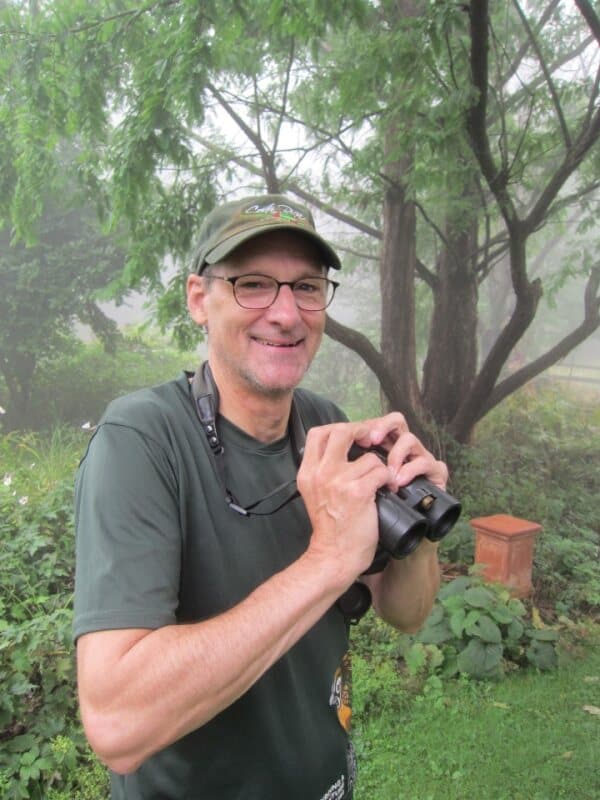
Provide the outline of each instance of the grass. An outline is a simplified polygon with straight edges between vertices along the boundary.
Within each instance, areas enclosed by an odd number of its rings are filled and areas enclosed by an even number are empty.
[[[544,674],[533,670],[517,672],[499,683],[479,683],[465,680],[442,683],[436,678],[429,678],[416,695],[408,692],[400,676],[393,677],[389,669],[380,674],[386,685],[374,686],[380,673],[359,660],[355,667],[355,705],[359,706],[355,737],[359,760],[359,778],[354,800],[556,800],[560,798],[595,800],[600,796],[600,683],[600,626],[588,628],[585,637],[561,653],[559,670]]]

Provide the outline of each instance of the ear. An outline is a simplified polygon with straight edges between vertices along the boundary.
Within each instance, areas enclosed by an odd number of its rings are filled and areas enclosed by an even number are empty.
[[[194,322],[199,325],[205,325],[207,321],[207,317],[205,309],[205,299],[208,291],[205,279],[196,274],[190,274],[187,279],[186,289],[187,303],[188,309],[191,317]]]

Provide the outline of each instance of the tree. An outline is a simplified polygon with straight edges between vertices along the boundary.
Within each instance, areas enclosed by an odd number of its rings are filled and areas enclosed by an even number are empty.
[[[74,320],[89,325],[108,350],[114,350],[118,336],[116,324],[106,316],[96,302],[95,293],[122,271],[125,251],[115,243],[115,238],[102,234],[94,209],[76,203],[72,196],[68,204],[64,196],[59,198],[45,199],[43,213],[35,225],[36,245],[28,246],[22,242],[12,243],[9,227],[0,230],[0,374],[4,380],[8,394],[3,425],[8,430],[28,427],[28,414],[36,371],[44,360],[68,347]]]
[[[250,189],[291,192],[317,209],[345,254],[348,267],[377,275],[381,300],[380,341],[329,317],[326,332],[360,355],[377,377],[387,405],[404,410],[414,431],[427,436],[432,424],[467,442],[477,422],[496,404],[572,350],[598,328],[600,270],[592,222],[597,212],[600,183],[598,17],[588,0],[526,5],[513,0],[491,6],[484,0],[463,4],[419,0],[289,3],[272,0],[211,5],[165,0],[127,8],[122,2],[53,1],[29,11],[10,5],[5,13],[4,126],[14,132],[16,119],[28,121],[25,141],[10,137],[19,153],[12,187],[1,210],[26,237],[29,219],[22,208],[36,210],[37,186],[25,164],[33,157],[51,172],[51,138],[76,137],[83,151],[79,177],[99,197],[115,224],[128,219],[134,242],[120,286],[145,284],[157,292],[159,318],[174,321],[179,336],[185,335],[180,293],[193,228],[215,197]],[[545,352],[509,375],[507,360],[535,321],[545,281],[557,285],[576,275],[587,276],[580,320]],[[511,301],[484,351],[477,352],[481,313],[480,287],[499,273],[509,278]],[[562,261],[534,278],[531,265],[539,254],[560,248]],[[163,290],[158,275],[166,252],[180,267],[170,286]],[[431,322],[423,359],[416,333],[425,312]]]

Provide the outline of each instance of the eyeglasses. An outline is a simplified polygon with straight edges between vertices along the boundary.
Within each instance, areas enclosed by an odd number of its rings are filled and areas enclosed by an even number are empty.
[[[231,284],[236,302],[243,308],[255,310],[268,308],[275,302],[282,286],[289,286],[293,294],[297,307],[306,311],[320,311],[328,307],[332,300],[339,283],[324,277],[304,277],[292,282],[288,281],[279,281],[272,277],[259,274],[250,274],[232,277],[224,277],[208,273],[206,277],[223,280]]]

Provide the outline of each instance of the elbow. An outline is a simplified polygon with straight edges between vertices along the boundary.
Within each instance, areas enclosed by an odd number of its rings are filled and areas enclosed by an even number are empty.
[[[373,605],[376,612],[384,621],[402,633],[415,634],[419,631],[427,619],[432,610],[435,598],[435,594],[413,598],[412,602],[383,604],[380,598],[374,599]]]
[[[85,734],[92,750],[102,763],[115,773],[122,775],[130,774],[136,771],[150,754],[141,752],[135,748],[133,737],[134,731],[132,727],[128,727],[125,721],[121,719],[116,721],[114,717],[82,710],[82,717]]]
[[[416,634],[421,628],[427,618],[428,614],[418,618],[412,617],[408,618],[404,613],[386,613],[375,608],[375,610],[382,619],[388,624],[400,632],[407,634]]]

